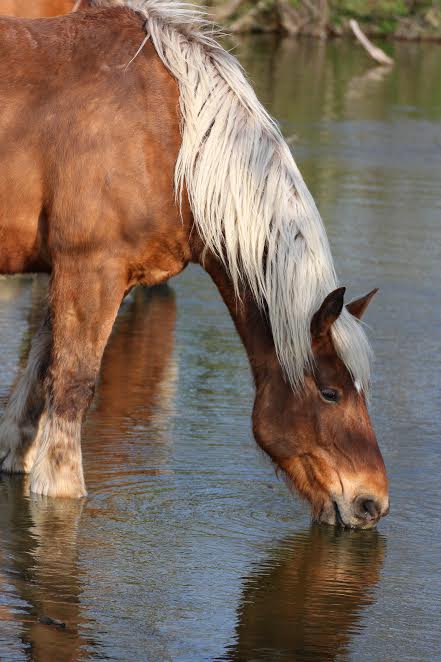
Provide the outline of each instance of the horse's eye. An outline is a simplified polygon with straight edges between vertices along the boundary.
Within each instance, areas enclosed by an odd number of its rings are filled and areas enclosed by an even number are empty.
[[[335,389],[327,388],[322,388],[324,389],[320,389],[320,393],[324,400],[328,402],[330,402],[335,403],[339,401],[339,393]]]

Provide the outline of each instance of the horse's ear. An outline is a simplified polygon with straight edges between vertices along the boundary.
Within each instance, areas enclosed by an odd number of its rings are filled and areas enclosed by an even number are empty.
[[[339,317],[343,308],[344,302],[344,296],[346,288],[342,287],[337,289],[327,296],[320,308],[314,315],[311,322],[311,334],[313,338],[320,338],[326,336],[332,325]]]
[[[366,295],[348,303],[346,307],[349,313],[358,319],[362,319],[363,316],[372,299],[378,291],[377,287],[370,292]]]

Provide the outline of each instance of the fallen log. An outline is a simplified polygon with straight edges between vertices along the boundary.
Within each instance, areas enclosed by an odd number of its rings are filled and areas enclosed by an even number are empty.
[[[356,20],[351,19],[349,23],[352,30],[355,36],[371,57],[380,64],[390,66],[394,64],[394,60],[387,55],[383,50],[373,45],[372,43],[362,31],[358,24]]]

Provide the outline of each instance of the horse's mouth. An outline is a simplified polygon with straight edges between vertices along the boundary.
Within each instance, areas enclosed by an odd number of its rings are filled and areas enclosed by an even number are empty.
[[[352,529],[363,530],[370,529],[376,526],[380,518],[379,517],[371,520],[365,520],[351,515],[351,513],[346,513],[345,509],[342,510],[336,499],[330,499],[328,503],[322,507],[320,513],[313,517],[313,521],[322,524],[326,524],[344,529]]]
[[[370,529],[374,527],[378,524],[380,517],[375,518],[370,520],[365,520],[356,517],[352,518],[352,516],[349,521],[345,521],[343,517],[339,506],[336,500],[332,500],[335,516],[335,525],[343,528],[350,529],[354,529],[363,530]]]
[[[336,501],[332,501],[333,505],[335,514],[335,524],[344,528],[347,528],[347,524],[344,521],[341,515],[340,510]]]

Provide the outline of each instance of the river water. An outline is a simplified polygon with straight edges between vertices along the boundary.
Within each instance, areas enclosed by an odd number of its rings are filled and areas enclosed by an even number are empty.
[[[441,594],[440,310],[441,196],[441,46],[393,44],[394,70],[376,68],[356,45],[344,42],[288,41],[253,37],[235,46],[263,100],[280,123],[325,219],[340,277],[354,297],[378,285],[382,289],[367,318],[376,355],[372,414],[391,479],[391,513],[374,532],[351,532],[310,525],[307,507],[290,494],[251,439],[250,417],[253,395],[247,360],[220,297],[202,270],[191,268],[167,287],[133,293],[123,305],[105,355],[97,395],[84,427],[84,463],[89,496],[85,504],[28,497],[24,478],[0,476],[0,660],[12,661],[112,660],[160,662],[164,661],[235,660],[240,662],[287,660],[441,660],[439,601]],[[2,411],[18,366],[23,365],[45,292],[45,278],[0,279],[0,402]],[[64,622],[65,628],[40,622],[48,617]]]

